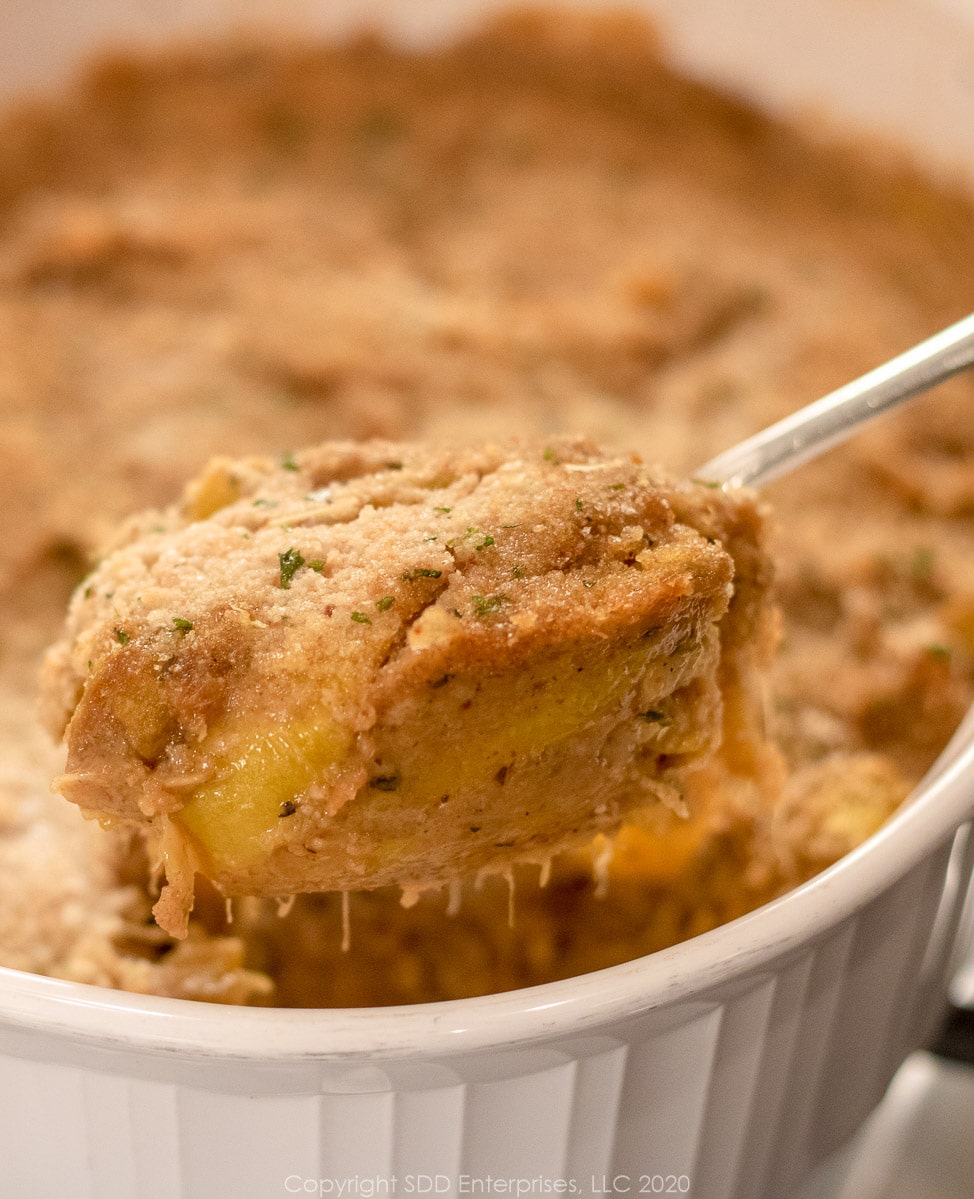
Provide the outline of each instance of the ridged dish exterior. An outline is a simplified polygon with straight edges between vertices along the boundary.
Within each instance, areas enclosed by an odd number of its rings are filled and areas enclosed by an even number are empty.
[[[398,1194],[420,1193],[428,1174],[433,1195],[474,1194],[484,1179],[524,1180],[530,1194],[551,1194],[558,1178],[574,1183],[577,1195],[683,1193],[698,1199],[782,1199],[852,1134],[880,1097],[904,1055],[923,1041],[943,991],[966,857],[963,830],[951,861],[949,845],[928,857],[883,894],[815,941],[714,990],[612,1023],[587,1035],[458,1056],[445,1047],[438,1060],[361,1060],[351,1064],[317,1058],[277,1065],[94,1049],[75,1039],[5,1029],[0,1036],[0,1190],[1,1199],[259,1199],[290,1194],[360,1194],[396,1175]]]

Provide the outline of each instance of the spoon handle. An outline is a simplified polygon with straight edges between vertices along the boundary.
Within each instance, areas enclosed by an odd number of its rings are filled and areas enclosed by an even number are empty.
[[[847,384],[713,458],[695,473],[693,477],[730,486],[759,486],[780,477],[848,438],[861,424],[974,365],[974,313],[877,368]]]

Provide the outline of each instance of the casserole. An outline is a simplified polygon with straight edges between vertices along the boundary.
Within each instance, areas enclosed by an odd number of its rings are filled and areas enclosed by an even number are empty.
[[[852,1134],[908,1051],[923,1040],[937,1016],[970,859],[966,828],[974,802],[972,751],[963,737],[905,807],[874,839],[811,882],[745,918],[651,957],[564,982],[452,1004],[342,1012],[229,1009],[125,995],[4,970],[0,990],[3,1194],[44,1197],[72,1191],[105,1197],[380,1193],[395,1184],[403,1193],[557,1193],[684,1193],[706,1196],[785,1196]],[[947,50],[959,65],[974,45],[959,19],[904,3],[864,30],[865,15],[836,4],[820,53],[800,59],[815,79],[782,69],[781,45],[805,44],[808,31],[824,28],[821,5],[753,6],[780,40],[764,39],[767,89],[758,87],[755,40],[730,36],[747,27],[739,8],[729,35],[718,35],[719,6],[699,6],[681,25],[676,6],[660,6],[660,16],[683,60],[778,107],[827,98],[848,120],[922,144],[934,130],[956,129],[957,142],[929,141],[936,164],[974,162],[963,139],[974,124],[960,85],[925,129],[886,112],[856,99],[857,87],[901,57]],[[36,65],[39,80],[53,81],[74,57],[109,37],[187,34],[198,21],[212,27],[240,12],[227,4],[191,16],[176,5],[123,15],[110,6],[91,6],[37,55],[38,10],[22,22],[18,65]],[[299,28],[334,31],[380,17],[407,40],[452,36],[484,6],[345,5],[287,7]],[[852,77],[836,47],[868,46],[871,57]],[[935,115],[914,95],[910,114]],[[16,13],[11,16],[8,53],[17,41]]]

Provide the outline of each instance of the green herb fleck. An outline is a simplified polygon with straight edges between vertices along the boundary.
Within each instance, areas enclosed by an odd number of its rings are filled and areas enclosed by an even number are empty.
[[[191,631],[194,627],[193,622],[183,617],[174,617],[172,622],[176,630],[183,632]]]
[[[277,506],[277,502],[261,497],[253,501],[252,506],[273,508]]]
[[[640,719],[648,723],[669,723],[665,713],[656,709],[648,709],[646,712],[637,713]]]
[[[421,578],[439,579],[443,573],[439,570],[426,568],[416,568],[406,572],[402,576],[403,581],[415,581]]]
[[[280,803],[279,818],[289,817],[296,813],[297,809],[297,805],[293,801],[287,800]]]
[[[324,560],[320,559],[312,559],[307,564],[308,568],[320,574],[324,572],[325,566]]]
[[[424,538],[424,542],[434,542],[438,540],[437,535],[432,535]]]
[[[950,647],[942,644],[930,644],[924,647],[927,654],[932,658],[943,661],[950,661],[952,654]]]
[[[468,526],[464,535],[464,540],[473,537],[480,537],[484,539],[474,547],[478,552],[495,544],[495,539],[490,535],[486,535],[478,528],[474,526]]]
[[[278,555],[280,567],[280,588],[285,589],[290,589],[292,581],[298,570],[305,564],[305,560],[299,551],[293,547]]]
[[[624,489],[626,485],[623,483],[618,483],[610,486],[609,490],[614,491],[618,491]]]
[[[516,579],[523,579],[523,571],[522,567],[518,564],[513,567],[512,573],[512,577]]]
[[[515,523],[511,524],[506,524],[499,526],[503,529],[508,530],[517,528],[521,527],[519,523]]]
[[[122,645],[127,644],[131,639],[131,635],[123,629],[116,627],[114,633],[117,641]]]
[[[395,603],[395,596],[385,596],[377,601],[375,607],[381,612],[387,611]]]
[[[280,465],[285,470],[295,472],[299,469],[292,452],[288,451],[281,456]]]
[[[369,786],[374,789],[387,792],[396,791],[400,785],[400,776],[396,774],[391,775],[377,776],[369,780]]]
[[[394,471],[401,471],[403,468],[403,463],[400,461],[390,461],[385,464],[386,469]]]
[[[92,586],[87,586],[84,590],[83,595],[85,599],[89,599],[92,595],[94,590]]]
[[[718,489],[723,485],[718,481],[696,478],[692,478],[691,481],[695,484],[711,489]]]
[[[448,514],[452,512],[452,508],[447,506],[436,506],[432,511],[443,514]]]
[[[582,502],[580,498],[575,498],[575,509],[578,513],[583,511],[583,506]]]
[[[556,452],[553,447],[548,447],[544,450],[543,457],[544,460],[551,463],[555,463],[558,461]]]
[[[371,619],[364,613],[356,611],[351,612],[351,620],[357,623],[372,625]]]
[[[505,604],[511,602],[508,596],[502,594],[499,594],[488,597],[476,595],[472,597],[472,602],[476,616],[481,617],[497,610]]]

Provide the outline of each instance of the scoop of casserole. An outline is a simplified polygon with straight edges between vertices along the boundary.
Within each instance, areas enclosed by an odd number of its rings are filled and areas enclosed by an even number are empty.
[[[757,726],[753,674],[771,639],[770,568],[761,544],[762,520],[753,497],[669,479],[634,456],[608,454],[578,440],[454,451],[387,443],[332,443],[277,460],[213,461],[175,508],[136,517],[74,596],[64,637],[48,654],[43,679],[49,723],[65,738],[69,757],[58,790],[104,824],[137,823],[149,829],[168,876],[155,916],[168,931],[185,932],[197,870],[228,894],[287,896],[298,892],[429,886],[583,844],[648,804],[681,802],[681,778],[718,750],[746,757]]]

